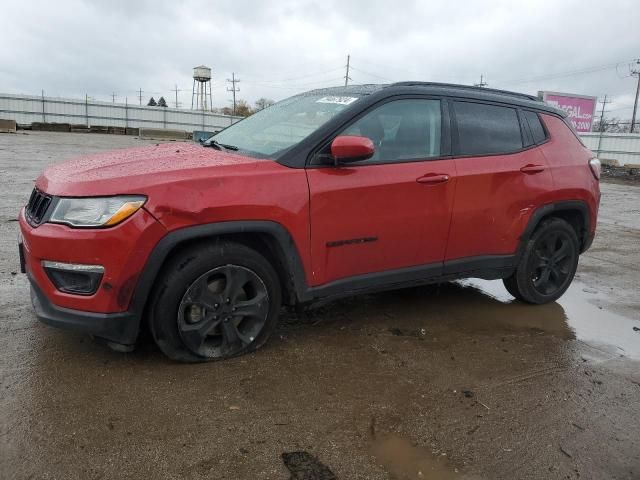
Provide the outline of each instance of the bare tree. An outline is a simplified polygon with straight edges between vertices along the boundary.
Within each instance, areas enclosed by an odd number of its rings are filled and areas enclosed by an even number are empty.
[[[623,121],[620,119],[615,117],[609,118],[604,117],[601,123],[600,119],[596,120],[593,127],[593,131],[596,132],[621,133],[630,133],[630,121]]]
[[[246,100],[237,100],[236,105],[236,115],[238,116],[247,117],[254,113],[249,104]]]
[[[259,111],[264,109],[274,104],[274,100],[262,97],[255,102],[256,111]]]

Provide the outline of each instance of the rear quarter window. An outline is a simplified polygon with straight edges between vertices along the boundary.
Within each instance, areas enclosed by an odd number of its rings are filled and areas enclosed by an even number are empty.
[[[454,101],[453,108],[458,132],[457,155],[479,155],[509,153],[521,150],[523,146],[521,131],[517,113],[515,108],[486,104],[461,101]]]
[[[533,138],[533,143],[538,144],[542,143],[546,140],[547,136],[543,126],[537,113],[530,111],[523,111],[524,120],[528,125]]]

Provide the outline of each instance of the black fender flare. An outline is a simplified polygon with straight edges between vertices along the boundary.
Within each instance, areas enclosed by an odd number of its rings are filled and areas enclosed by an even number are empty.
[[[149,294],[164,263],[173,249],[184,242],[214,237],[227,234],[245,234],[258,233],[270,235],[278,249],[278,254],[286,269],[298,301],[305,300],[308,296],[308,291],[304,269],[299,253],[292,237],[285,227],[278,223],[271,221],[229,221],[197,225],[183,228],[170,232],[159,241],[151,252],[139,277],[134,291],[129,310],[141,321]]]
[[[583,236],[579,239],[581,243],[581,254],[589,245],[589,235],[591,224],[590,208],[587,203],[581,200],[567,200],[545,204],[535,209],[529,220],[525,229],[520,237],[520,242],[517,254],[517,258],[519,259],[527,242],[542,219],[556,212],[569,211],[580,211],[583,223]]]

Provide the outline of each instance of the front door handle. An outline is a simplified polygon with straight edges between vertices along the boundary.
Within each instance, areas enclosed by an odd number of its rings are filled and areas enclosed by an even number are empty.
[[[526,174],[534,174],[543,172],[545,170],[545,166],[541,165],[529,164],[527,164],[520,169],[520,171]]]
[[[449,176],[445,174],[438,174],[430,173],[416,179],[417,182],[423,184],[438,184],[447,182],[449,180]]]

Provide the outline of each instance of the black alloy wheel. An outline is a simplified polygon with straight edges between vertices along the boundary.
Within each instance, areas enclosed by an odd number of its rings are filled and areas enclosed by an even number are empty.
[[[546,296],[554,294],[564,286],[572,272],[573,264],[576,256],[576,252],[572,241],[568,234],[562,231],[552,231],[538,240],[536,247],[534,247],[534,259],[532,267],[533,275],[532,279],[535,290],[541,294]]]
[[[245,245],[229,241],[215,240],[185,247],[173,255],[163,267],[149,300],[148,315],[148,326],[156,344],[171,359],[184,362],[199,362],[223,359],[248,353],[261,347],[276,328],[281,306],[281,285],[279,277],[272,265],[261,253]]]
[[[568,289],[574,277],[577,268],[579,256],[579,243],[577,234],[573,227],[564,219],[552,217],[542,221],[525,244],[518,264],[513,274],[503,280],[505,286],[509,293],[519,300],[534,304],[541,304],[555,301]]]
[[[269,295],[265,284],[255,272],[239,265],[224,265],[208,271],[193,282],[187,290],[178,308],[178,327],[180,335],[186,347],[195,354],[205,357],[221,357],[235,355],[252,343],[258,336],[266,324],[269,311]]]

